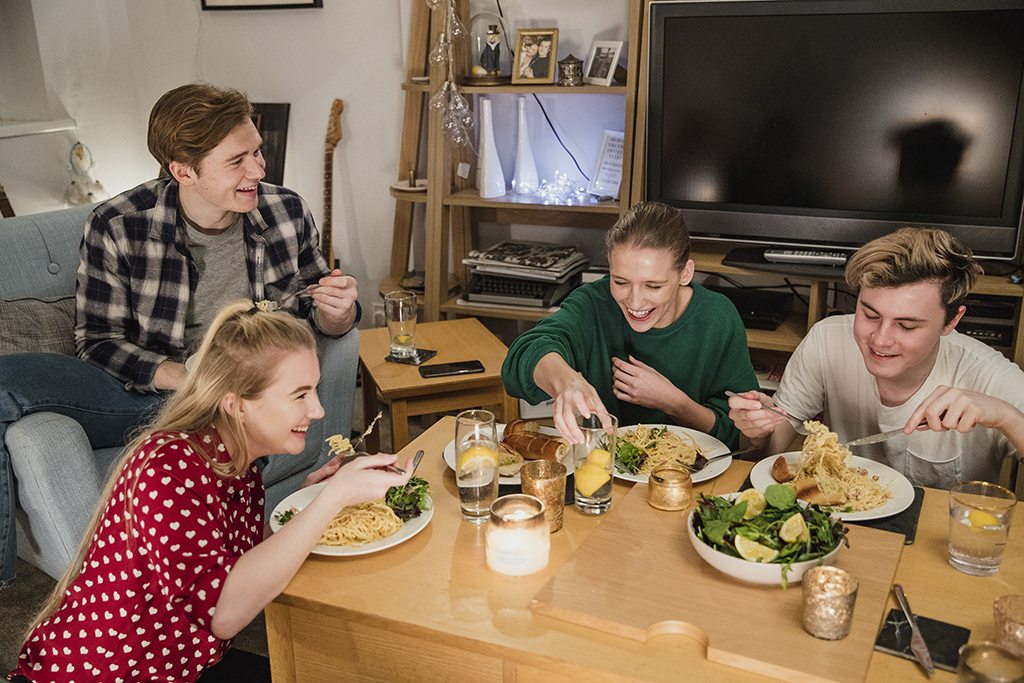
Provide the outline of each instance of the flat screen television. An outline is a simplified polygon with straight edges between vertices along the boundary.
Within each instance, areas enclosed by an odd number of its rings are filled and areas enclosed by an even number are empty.
[[[942,228],[960,237],[980,258],[1018,259],[1024,191],[1024,0],[784,0],[697,2],[655,0],[650,6],[645,179],[645,197],[681,208],[693,237],[795,248],[853,249],[906,225]]]

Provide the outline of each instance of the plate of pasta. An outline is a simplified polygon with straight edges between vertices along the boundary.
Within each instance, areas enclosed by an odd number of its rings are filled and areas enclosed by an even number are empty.
[[[867,503],[877,502],[878,504],[863,510],[854,510],[844,504],[831,506],[822,506],[822,509],[830,509],[833,517],[846,521],[865,521],[887,517],[901,512],[911,505],[914,499],[913,485],[899,472],[881,463],[857,456],[851,455],[846,465],[868,479],[877,483],[883,493]],[[797,472],[800,466],[803,453],[794,451],[763,459],[754,466],[750,473],[751,486],[762,491],[769,485],[779,483],[772,474],[772,468],[778,457],[783,457],[792,472]]]
[[[708,458],[717,455],[728,453],[730,449],[723,443],[711,435],[691,429],[672,425],[650,424],[619,427],[615,477],[625,481],[646,483],[654,467],[668,460],[677,459],[686,464],[693,464],[697,452]],[[732,457],[721,459],[709,464],[703,469],[691,474],[692,482],[697,483],[713,479],[726,471],[731,464]],[[630,444],[646,455],[635,472],[630,471],[623,453],[623,443]]]
[[[381,499],[358,505],[348,506],[340,511],[311,553],[329,556],[355,556],[374,553],[400,544],[415,536],[427,526],[433,515],[433,503],[427,494],[424,498],[427,507],[418,515],[403,523]],[[313,500],[327,482],[322,482],[293,493],[278,504],[271,516],[270,523],[272,531],[276,533],[287,521],[290,512],[301,510]]]

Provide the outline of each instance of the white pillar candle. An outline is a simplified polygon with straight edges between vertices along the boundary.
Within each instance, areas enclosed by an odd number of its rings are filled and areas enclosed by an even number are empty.
[[[522,576],[534,573],[546,567],[549,559],[550,535],[548,524],[544,517],[544,506],[540,500],[532,496],[517,494],[499,498],[492,504],[490,523],[487,528],[486,553],[488,566],[497,573],[513,576]]]

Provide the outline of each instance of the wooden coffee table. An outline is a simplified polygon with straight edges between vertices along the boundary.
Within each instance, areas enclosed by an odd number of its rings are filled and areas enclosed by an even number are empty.
[[[413,416],[482,407],[496,407],[500,409],[500,418],[507,421],[518,417],[518,401],[505,394],[501,377],[501,367],[508,348],[476,318],[464,318],[422,324],[416,326],[416,344],[418,348],[436,350],[438,354],[423,365],[472,360],[480,360],[486,369],[482,373],[425,379],[421,377],[416,366],[385,361],[390,352],[390,338],[387,328],[360,330],[360,368],[363,389],[364,425],[369,425],[378,413],[378,397],[390,406],[394,452],[408,445],[408,418]],[[379,450],[379,432],[375,430],[366,438],[365,449],[372,452]]]

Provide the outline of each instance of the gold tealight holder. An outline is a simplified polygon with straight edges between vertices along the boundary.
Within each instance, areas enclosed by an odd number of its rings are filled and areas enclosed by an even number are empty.
[[[813,567],[802,575],[803,608],[802,617],[803,626],[806,631],[817,638],[828,640],[840,640],[849,635],[858,588],[858,581],[848,572],[832,566]]]
[[[664,464],[656,467],[649,475],[648,498],[648,504],[657,509],[669,511],[681,511],[688,507],[692,499],[692,480],[688,471],[681,467],[671,464]]]

